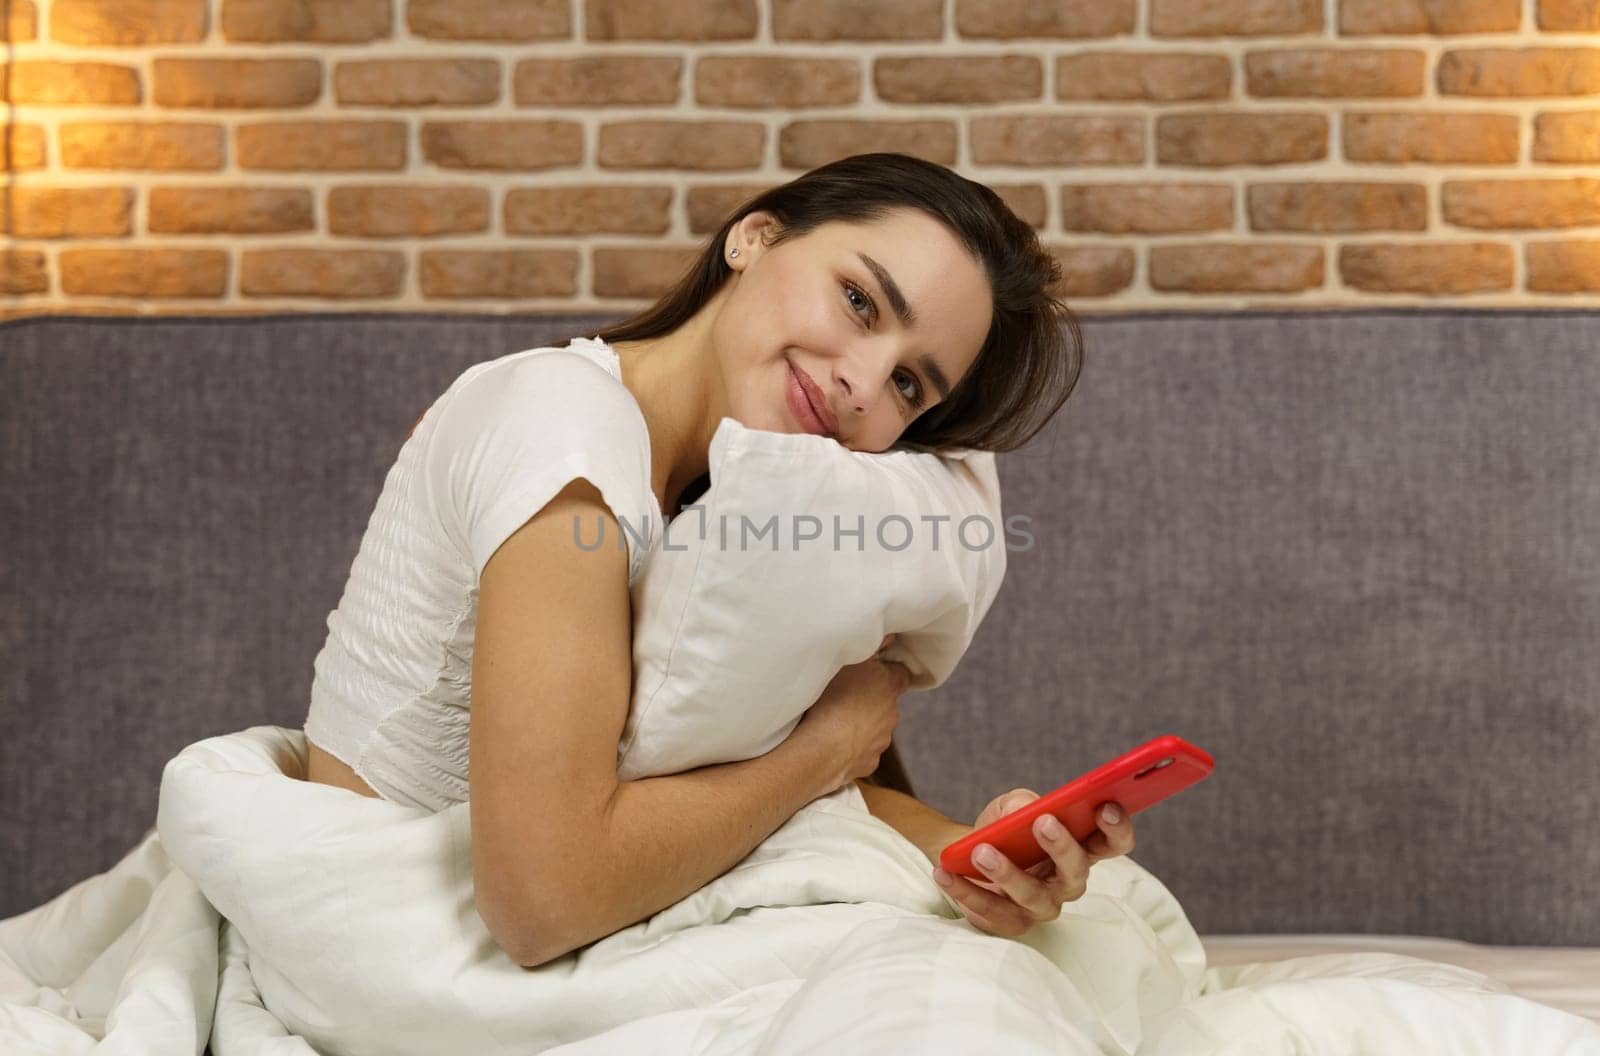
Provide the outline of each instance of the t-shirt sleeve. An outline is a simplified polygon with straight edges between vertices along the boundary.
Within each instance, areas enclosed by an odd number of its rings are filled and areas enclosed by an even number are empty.
[[[573,546],[626,546],[630,585],[637,576],[654,535],[654,500],[650,489],[649,442],[643,416],[627,387],[598,364],[578,353],[557,349],[467,370],[444,395],[423,458],[430,492],[448,533],[457,541],[478,578],[497,548],[573,479],[581,477],[595,485],[618,523],[620,541],[609,532],[601,540],[597,524],[582,524]]]

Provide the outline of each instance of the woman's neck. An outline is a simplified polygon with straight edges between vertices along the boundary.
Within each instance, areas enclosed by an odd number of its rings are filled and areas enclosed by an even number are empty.
[[[686,489],[708,471],[711,434],[723,415],[724,385],[706,333],[712,314],[704,309],[672,333],[654,338],[609,343],[618,356],[623,381],[643,411],[651,444],[651,487],[666,519],[675,516]]]

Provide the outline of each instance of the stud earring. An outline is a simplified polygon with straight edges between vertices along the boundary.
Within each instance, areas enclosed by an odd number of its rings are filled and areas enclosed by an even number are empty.
[[[730,258],[739,256],[739,251],[737,248],[733,248],[730,252]]]

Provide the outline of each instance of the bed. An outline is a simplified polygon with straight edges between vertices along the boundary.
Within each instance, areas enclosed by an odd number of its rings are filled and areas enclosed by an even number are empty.
[[[907,699],[894,753],[919,798],[963,821],[1011,786],[1045,790],[1150,736],[1172,731],[1212,751],[1218,770],[1182,797],[1140,816],[1135,859],[1171,889],[1201,935],[1212,968],[1380,950],[1472,968],[1535,1000],[1600,1022],[1600,767],[1600,663],[1592,647],[1600,622],[1600,428],[1591,410],[1600,387],[1600,313],[1556,310],[1354,309],[1083,315],[1087,359],[1077,392],[1032,446],[999,458],[1007,511],[1026,533],[993,609],[956,674],[936,691]],[[120,861],[151,827],[164,763],[194,741],[263,724],[301,726],[315,656],[388,464],[419,412],[469,363],[595,331],[615,316],[324,315],[203,318],[29,318],[0,325],[0,645],[6,707],[0,710],[0,919],[22,913]]]

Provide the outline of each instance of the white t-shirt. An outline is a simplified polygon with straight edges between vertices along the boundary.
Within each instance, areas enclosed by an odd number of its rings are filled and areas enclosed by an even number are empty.
[[[527,350],[471,366],[431,405],[388,473],[337,608],[327,617],[328,637],[315,660],[306,738],[343,760],[384,799],[437,811],[467,799],[470,683],[479,579],[495,550],[573,478],[584,477],[596,486],[616,519],[628,556],[628,584],[633,586],[661,535],[662,514],[651,487],[650,443],[643,413],[622,379],[617,353],[599,338],[576,338],[567,346]],[[598,528],[586,523],[576,541],[593,548]],[[601,545],[620,545],[609,532]]]

